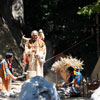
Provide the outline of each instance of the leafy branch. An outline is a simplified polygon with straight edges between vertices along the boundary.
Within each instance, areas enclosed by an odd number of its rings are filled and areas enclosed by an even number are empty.
[[[100,0],[96,1],[98,2],[95,2],[92,4],[85,6],[82,8],[79,7],[80,10],[76,13],[79,15],[86,15],[91,16],[91,15],[96,13],[99,14],[100,12]]]

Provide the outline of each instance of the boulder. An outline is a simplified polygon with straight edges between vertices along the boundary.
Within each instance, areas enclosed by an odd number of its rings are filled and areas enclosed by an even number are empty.
[[[91,99],[94,100],[100,100],[100,85],[93,93],[91,96]]]
[[[44,78],[40,76],[35,76],[37,77],[33,77],[28,80],[26,80],[22,87],[21,91],[19,95],[19,100],[60,100],[57,92],[55,87],[52,85],[54,84],[52,84],[44,79]]]

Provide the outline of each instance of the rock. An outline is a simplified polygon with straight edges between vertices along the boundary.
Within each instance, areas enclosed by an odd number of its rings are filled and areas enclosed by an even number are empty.
[[[57,92],[55,87],[49,82],[44,79],[44,78],[40,76],[35,76],[37,77],[32,77],[32,78],[26,81],[25,82],[22,87],[19,97],[19,100],[60,100]]]
[[[94,100],[100,100],[100,85],[94,92],[91,96],[91,99]]]

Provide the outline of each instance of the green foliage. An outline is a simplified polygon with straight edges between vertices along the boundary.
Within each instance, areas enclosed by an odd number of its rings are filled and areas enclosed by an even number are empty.
[[[52,15],[53,11],[57,6],[57,4],[59,0],[47,0],[49,1],[45,0],[41,0],[41,8],[43,12],[42,20],[43,19],[44,21],[44,19],[48,19],[48,17]]]
[[[48,5],[43,5],[44,10],[45,9],[48,9]]]
[[[98,1],[94,3],[83,7],[84,8],[79,8],[80,10],[76,13],[79,15],[86,15],[91,16],[93,14],[98,13],[99,15],[100,11],[100,0],[98,0]]]

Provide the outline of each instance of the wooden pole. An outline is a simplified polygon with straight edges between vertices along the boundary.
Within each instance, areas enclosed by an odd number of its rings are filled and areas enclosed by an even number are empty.
[[[99,44],[100,46],[99,39],[99,25],[98,27],[99,21],[99,17],[97,13],[96,16],[96,30],[97,38],[96,36],[97,40],[97,56],[99,59],[100,51],[100,47]]]
[[[58,72],[56,72],[56,87],[58,83]]]
[[[82,79],[82,84],[81,84],[83,87],[83,91],[82,96],[84,96],[84,85],[83,76]]]
[[[94,30],[92,26],[91,28],[91,35],[95,34],[94,33]]]
[[[99,80],[98,73],[97,74],[97,82]]]

